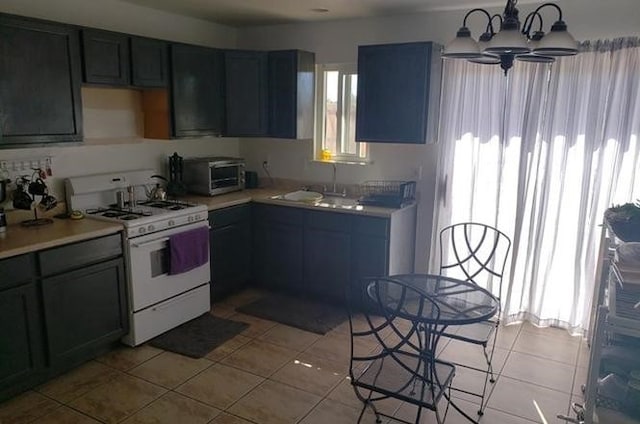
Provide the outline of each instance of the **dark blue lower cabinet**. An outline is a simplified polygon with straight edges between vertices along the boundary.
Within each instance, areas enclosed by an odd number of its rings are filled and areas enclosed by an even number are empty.
[[[219,300],[232,292],[242,289],[249,281],[251,277],[252,258],[251,251],[251,206],[246,204],[209,212],[210,236],[211,301]]]
[[[0,260],[0,402],[60,374],[113,348],[128,331],[128,308],[126,276],[120,234],[99,238],[57,247],[32,254],[23,255]]]
[[[344,213],[257,204],[254,209],[253,281],[265,287],[299,293],[338,302],[345,301],[346,289],[351,282],[361,282],[364,278],[413,271],[413,259],[415,239],[410,233],[415,231],[415,206],[399,211],[389,218],[363,216]],[[397,227],[407,230],[391,234],[391,220],[397,220]],[[405,255],[411,258],[395,258],[400,255]]]
[[[66,367],[80,363],[100,352],[111,342],[117,341],[128,332],[126,284],[123,259],[119,258],[47,278],[42,280],[42,293],[50,365]]]
[[[304,290],[319,297],[341,301],[344,295],[344,289],[349,283],[351,275],[351,235],[347,232],[338,232],[312,228],[304,230]]]
[[[39,374],[44,370],[44,354],[42,328],[39,310],[39,301],[34,281],[19,286],[0,291],[0,401],[32,386],[37,383]]]

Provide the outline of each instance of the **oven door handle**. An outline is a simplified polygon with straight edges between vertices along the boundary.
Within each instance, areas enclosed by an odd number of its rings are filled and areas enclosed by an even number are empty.
[[[132,247],[138,248],[142,248],[151,245],[157,244],[168,241],[170,237],[162,237],[164,238],[156,239],[151,241],[140,243],[132,243]]]
[[[147,246],[156,244],[168,241],[170,237],[164,237],[157,239],[146,242],[138,243],[131,243],[132,247],[139,248],[145,247]],[[211,230],[211,228],[210,224],[206,227]]]

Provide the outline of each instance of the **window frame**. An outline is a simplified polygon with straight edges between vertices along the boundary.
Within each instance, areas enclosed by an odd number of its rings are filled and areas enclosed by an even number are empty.
[[[339,64],[320,64],[316,65],[316,114],[313,145],[313,160],[318,161],[327,162],[327,160],[322,160],[322,152],[325,147],[326,102],[326,72],[336,71],[339,72],[338,81],[338,91],[336,133],[336,143],[338,152],[332,152],[332,157],[329,162],[356,164],[365,164],[370,163],[369,155],[370,150],[365,142],[356,142],[356,153],[346,153],[345,142],[345,136],[343,128],[345,120],[343,114],[343,110],[350,107],[350,97],[346,102],[344,96],[345,90],[351,90],[351,78],[347,79],[348,83],[346,87],[343,84],[343,75],[357,75],[357,65],[353,63],[341,63]]]

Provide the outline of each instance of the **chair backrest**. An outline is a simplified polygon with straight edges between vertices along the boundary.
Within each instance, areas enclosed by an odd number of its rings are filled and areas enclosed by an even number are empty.
[[[440,316],[440,308],[429,296],[420,290],[405,283],[386,277],[379,277],[366,280],[361,284],[352,284],[348,293],[349,317],[351,336],[351,359],[350,374],[353,379],[353,372],[380,358],[392,358],[384,360],[393,361],[403,368],[408,368],[407,357],[421,358],[430,362],[434,362],[436,354],[435,349],[440,335],[437,330]],[[431,324],[420,324],[412,318],[418,316],[429,316]],[[368,300],[367,307],[356,310],[351,305],[361,306],[361,299],[366,296]]]
[[[439,242],[440,248],[440,274],[463,280],[472,282],[488,290],[500,299],[502,292],[502,283],[505,267],[511,244],[510,238],[500,231],[488,225],[477,223],[459,223],[443,228],[440,232]]]

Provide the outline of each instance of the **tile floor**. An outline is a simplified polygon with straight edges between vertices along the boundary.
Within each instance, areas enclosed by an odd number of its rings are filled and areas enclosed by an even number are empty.
[[[324,336],[234,312],[234,308],[261,296],[260,292],[247,290],[213,306],[212,314],[250,323],[248,329],[200,359],[193,359],[145,345],[134,349],[123,347],[0,405],[0,424],[37,423],[81,424],[100,423],[270,424],[294,423],[307,424],[351,424],[356,423],[361,407],[347,379],[349,348],[349,326],[345,323]],[[495,359],[499,373],[498,381],[492,386],[487,408],[481,422],[493,424],[525,424],[544,422],[536,408],[536,403],[547,423],[559,423],[556,414],[567,413],[571,400],[579,400],[581,383],[585,380],[588,352],[581,340],[556,329],[541,329],[525,324],[502,328],[499,334]],[[461,347],[457,341],[442,345],[442,356],[447,359],[473,361],[478,359],[477,353]],[[414,412],[412,406],[385,400],[380,409],[399,417],[412,419]],[[459,369],[456,383],[472,386],[479,383],[478,375]],[[472,413],[476,410],[475,399],[459,395],[457,402],[462,408]],[[450,409],[446,423],[460,424],[465,422],[459,414]],[[433,414],[426,412],[423,423],[436,423]],[[375,418],[369,412],[361,422],[374,424]]]

